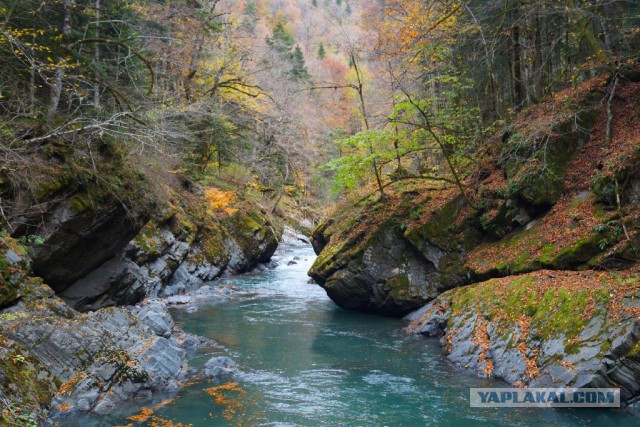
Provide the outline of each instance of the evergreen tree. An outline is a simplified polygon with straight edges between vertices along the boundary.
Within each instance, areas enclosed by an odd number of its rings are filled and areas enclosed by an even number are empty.
[[[323,59],[326,57],[326,53],[323,42],[320,42],[319,48],[318,51],[318,57],[319,59]]]
[[[292,59],[291,80],[298,81],[310,78],[310,76],[307,70],[305,61],[304,56],[300,47],[296,46],[292,54]]]
[[[312,0],[312,4],[315,8],[316,7],[318,6],[317,1],[318,0]]]
[[[346,13],[349,15],[351,15],[352,11],[351,7],[349,3],[347,3],[346,9]]]
[[[281,19],[276,25],[273,30],[272,37],[267,37],[266,41],[268,45],[279,53],[284,57],[291,55],[291,50],[294,44],[294,37],[285,27],[284,23]]]

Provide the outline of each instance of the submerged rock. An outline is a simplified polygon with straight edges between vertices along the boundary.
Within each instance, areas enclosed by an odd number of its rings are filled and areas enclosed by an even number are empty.
[[[215,357],[207,361],[203,368],[203,372],[207,378],[222,378],[231,375],[238,370],[237,364],[231,359],[223,356]]]

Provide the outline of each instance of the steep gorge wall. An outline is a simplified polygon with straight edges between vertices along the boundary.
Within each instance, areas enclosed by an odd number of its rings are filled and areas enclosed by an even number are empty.
[[[607,141],[607,79],[596,79],[562,92],[521,114],[514,123],[492,138],[483,161],[465,183],[477,209],[470,207],[457,189],[419,181],[397,183],[383,201],[373,197],[350,206],[339,208],[313,231],[313,244],[319,256],[309,273],[336,303],[346,308],[397,316],[428,305],[412,317],[412,332],[441,338],[448,358],[463,367],[519,385],[619,385],[627,402],[640,391],[639,341],[637,301],[640,283],[637,272],[640,244],[640,131],[640,83],[622,80],[611,106],[611,138]],[[626,270],[602,275],[597,269]],[[540,319],[552,319],[553,328],[541,324]],[[497,330],[511,330],[509,337]]]
[[[234,197],[233,204],[224,208],[213,207],[204,193],[208,190],[192,183],[188,187],[179,182],[153,183],[123,156],[107,154],[98,159],[95,171],[73,161],[74,152],[64,147],[33,156],[30,168],[21,163],[0,179],[0,194],[8,227],[12,234],[29,244],[29,253],[34,274],[43,278],[52,289],[74,307],[84,311],[97,309],[105,306],[134,304],[147,297],[165,296],[188,291],[227,272],[238,273],[250,270],[259,263],[268,261],[278,245],[279,233],[258,204]],[[108,145],[107,151],[116,149]]]
[[[205,214],[204,206],[184,208],[177,205],[148,222],[131,241],[122,246],[120,250],[102,264],[61,291],[59,295],[75,308],[84,311],[97,309],[104,306],[134,304],[148,297],[163,297],[180,294],[193,290],[225,273],[240,273],[248,271],[270,259],[277,247],[279,238],[274,227],[257,206],[249,203],[242,203],[241,208],[231,214],[221,214],[221,218],[214,219]]]

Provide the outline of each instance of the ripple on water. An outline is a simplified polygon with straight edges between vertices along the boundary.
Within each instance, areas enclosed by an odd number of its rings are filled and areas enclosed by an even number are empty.
[[[383,390],[387,392],[402,394],[413,394],[417,393],[417,389],[413,384],[415,379],[395,376],[391,374],[377,370],[376,369],[363,377],[364,382],[372,386],[376,386],[378,391]]]

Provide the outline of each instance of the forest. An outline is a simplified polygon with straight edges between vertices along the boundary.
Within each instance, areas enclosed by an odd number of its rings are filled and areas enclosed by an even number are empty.
[[[107,413],[127,398],[167,391],[187,379],[188,333],[175,326],[167,307],[230,275],[261,271],[289,240],[311,244],[317,255],[308,273],[341,308],[409,319],[408,333],[440,337],[448,361],[515,386],[553,386],[561,366],[575,373],[563,385],[620,386],[623,403],[637,401],[640,370],[640,275],[640,1],[629,0],[0,0],[0,369],[2,425],[38,425],[82,413]],[[247,394],[236,382],[208,394],[223,408],[223,426],[243,411],[224,394]],[[151,348],[173,363],[162,373],[139,360]],[[115,333],[108,326],[125,324],[131,318],[165,320]],[[114,334],[96,347],[77,337],[84,327],[96,336]],[[127,419],[158,426],[167,421],[144,411]],[[118,372],[105,380],[98,359]],[[64,338],[48,336],[56,324],[65,325]],[[519,335],[507,338],[493,332],[515,327]],[[67,347],[68,365],[54,356]],[[544,347],[555,339],[565,343],[562,349]],[[599,315],[598,334],[586,335]],[[147,343],[131,351],[124,342]],[[590,344],[600,352],[589,358]]]
[[[21,177],[20,167],[55,143],[67,145],[88,169],[94,168],[102,145],[114,144],[147,165],[143,168],[160,175],[169,171],[188,179],[229,178],[245,185],[252,181],[277,194],[286,186],[302,185],[314,200],[332,201],[327,182],[334,181],[334,190],[347,191],[374,183],[380,193],[396,179],[415,177],[461,183],[477,158],[482,141],[519,112],[549,95],[608,71],[613,73],[635,63],[638,53],[638,5],[631,1],[382,1],[378,2],[318,1],[194,1],[122,1],[8,1],[3,3],[1,90],[4,172],[12,186],[29,185]]]

